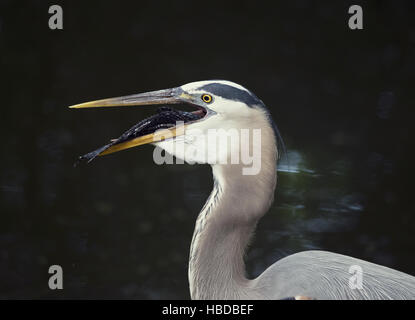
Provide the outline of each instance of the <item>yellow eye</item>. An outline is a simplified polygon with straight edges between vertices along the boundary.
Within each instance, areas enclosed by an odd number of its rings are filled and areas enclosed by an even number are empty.
[[[202,95],[201,99],[202,97],[202,99],[205,103],[209,103],[212,102],[212,96],[207,94],[203,94],[205,95]]]

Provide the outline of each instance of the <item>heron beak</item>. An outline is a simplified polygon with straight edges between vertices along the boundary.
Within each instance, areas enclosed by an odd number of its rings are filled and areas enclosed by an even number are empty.
[[[192,97],[183,92],[182,88],[173,88],[171,89],[159,90],[145,93],[112,98],[97,100],[70,106],[69,108],[76,109],[106,107],[141,106],[148,105],[170,104],[176,104],[191,103]],[[161,141],[167,139],[176,137],[184,134],[184,126],[177,127],[156,131],[150,134],[142,135],[132,139],[118,143],[112,145],[98,153],[97,155],[104,155],[120,151],[126,149],[142,145]]]
[[[75,105],[70,106],[69,108],[78,109],[84,108],[107,107],[134,106],[152,105],[165,104],[176,104],[180,103],[187,102],[190,96],[184,94],[180,88],[171,88],[173,89],[168,89],[149,92],[145,93],[105,99],[92,101]]]

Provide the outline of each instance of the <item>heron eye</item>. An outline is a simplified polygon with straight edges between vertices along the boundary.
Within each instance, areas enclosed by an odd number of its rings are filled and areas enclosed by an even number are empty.
[[[212,96],[207,94],[203,94],[205,95],[202,95],[201,99],[202,97],[202,99],[205,103],[209,103],[212,102]]]

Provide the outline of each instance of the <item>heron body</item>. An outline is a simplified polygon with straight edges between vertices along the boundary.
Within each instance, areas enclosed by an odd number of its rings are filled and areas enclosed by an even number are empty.
[[[132,135],[123,135],[123,139],[114,142],[106,148],[97,150],[94,156],[117,151],[146,143],[150,143],[187,162],[208,163],[212,168],[214,183],[212,192],[197,219],[190,249],[188,276],[191,299],[283,299],[289,297],[304,296],[316,299],[415,299],[415,277],[392,269],[343,255],[322,251],[306,251],[283,258],[272,265],[257,278],[249,280],[246,275],[244,256],[255,230],[257,222],[267,212],[273,201],[277,178],[277,162],[278,148],[282,146],[278,131],[262,101],[244,87],[228,81],[201,81],[187,84],[177,88],[118,98],[101,100],[73,106],[77,108],[89,107],[187,103],[199,109],[184,120],[184,129],[182,133],[171,122],[164,120],[163,126],[175,130],[171,136],[164,138],[148,129],[160,124],[160,118],[145,121],[146,130],[136,132]],[[205,142],[206,137],[210,137],[212,129],[261,130],[260,142],[241,136],[241,143],[226,150],[218,150],[217,146]],[[260,149],[260,169],[254,174],[243,174],[246,163],[227,161],[233,153],[241,153],[241,146]],[[357,265],[362,272],[362,287],[356,288],[350,285],[350,269]],[[201,152],[187,152],[194,150]]]

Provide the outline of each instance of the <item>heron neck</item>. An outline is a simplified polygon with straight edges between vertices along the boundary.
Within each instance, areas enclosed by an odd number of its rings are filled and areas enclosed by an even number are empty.
[[[251,287],[251,281],[247,279],[244,260],[244,254],[258,221],[268,209],[272,203],[276,181],[276,160],[275,151],[271,151],[266,160],[267,165],[262,167],[259,174],[251,176],[241,174],[242,167],[238,165],[213,165],[214,189],[197,219],[190,252],[189,267],[189,280],[192,299],[247,299],[260,298]]]

